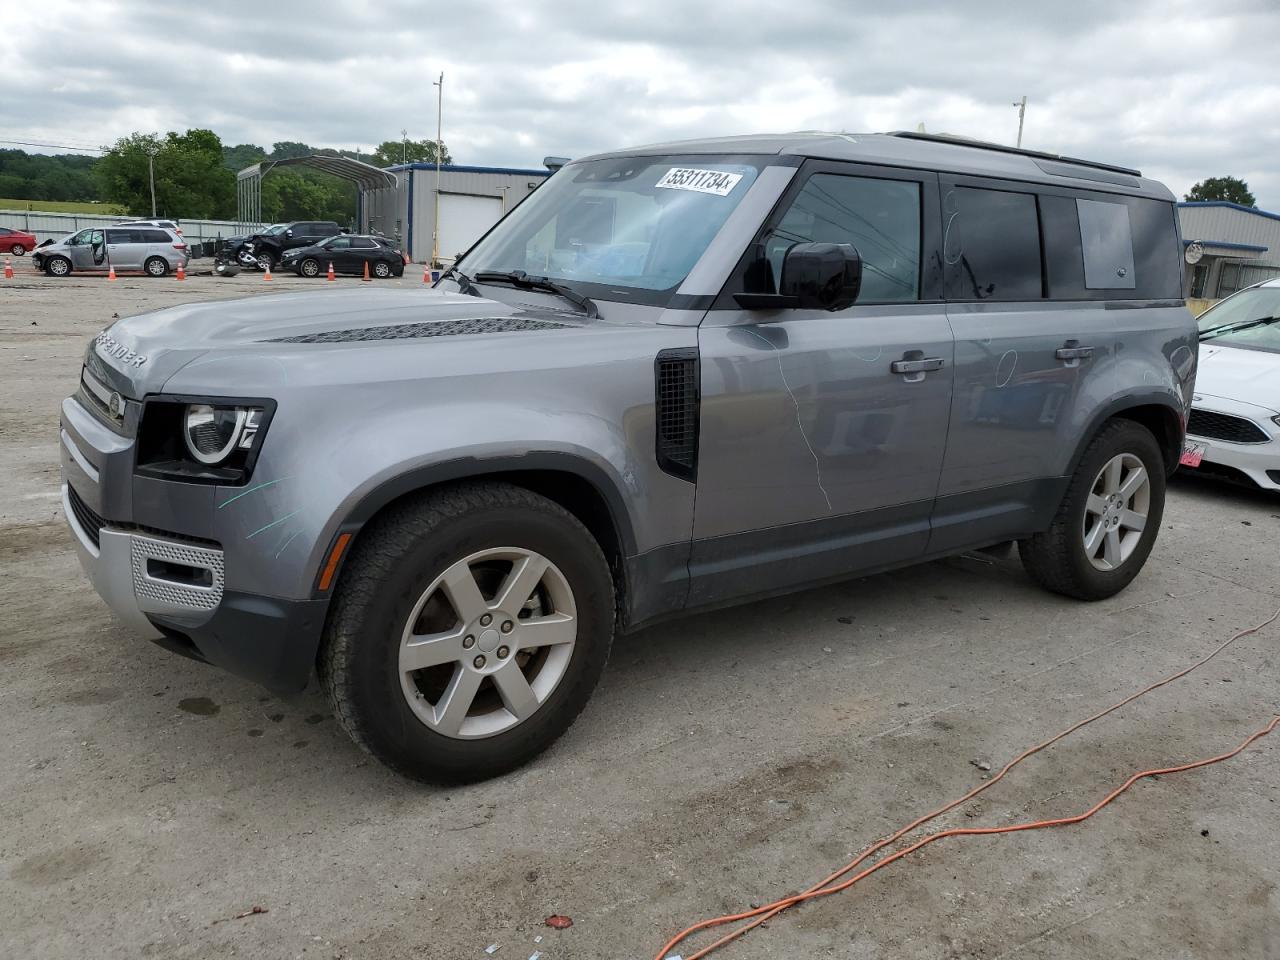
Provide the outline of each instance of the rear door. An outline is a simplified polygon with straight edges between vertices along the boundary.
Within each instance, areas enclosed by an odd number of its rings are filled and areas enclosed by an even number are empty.
[[[378,255],[381,251],[378,245],[374,240],[363,237],[351,237],[350,242],[351,261],[356,271],[362,273],[366,262],[372,272],[372,264],[375,259],[389,259]]]
[[[860,570],[906,562],[924,554],[945,444],[952,375],[952,337],[940,296],[940,223],[936,174],[851,164],[809,161],[792,183],[700,328],[701,408],[690,606],[776,591]],[[735,304],[734,292],[773,292],[787,248],[805,240],[852,243],[864,263],[862,292],[853,308],[835,313],[810,310],[745,311]],[[926,372],[900,373],[893,366],[901,360],[928,360]]]
[[[1064,242],[1063,231],[1080,233],[1073,199],[1027,183],[942,175],[946,311],[956,338],[955,391],[930,551],[946,551],[1042,529],[1063,493],[1062,463],[1068,459],[1097,400],[1081,399],[1085,383],[1105,394],[1115,352],[1114,326],[1102,304],[1048,296],[1061,268],[1057,251]],[[1132,264],[1112,266],[1123,273],[1115,281],[1132,283]],[[1069,221],[1062,205],[1070,207]]]
[[[107,228],[106,233],[107,256],[111,265],[118,271],[141,269],[141,256],[142,246],[137,240],[140,231],[134,228]]]

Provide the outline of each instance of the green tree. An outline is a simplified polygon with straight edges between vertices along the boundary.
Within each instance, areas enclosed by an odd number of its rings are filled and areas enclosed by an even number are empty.
[[[1194,185],[1185,196],[1186,201],[1226,201],[1250,207],[1256,206],[1256,201],[1246,182],[1233,176],[1226,176],[1206,179]]]
[[[233,146],[224,145],[222,149],[224,164],[230,169],[237,172],[251,165],[267,159],[267,152],[260,146],[253,144],[241,144]]]
[[[367,161],[375,165],[384,166],[398,165],[403,162],[420,162],[435,163],[437,146],[434,140],[389,140],[381,142]],[[447,164],[453,162],[446,145],[442,145],[441,162]]]
[[[133,216],[149,216],[152,208],[147,157],[154,156],[154,176],[157,214],[175,218],[220,219],[235,216],[235,174],[224,165],[221,141],[211,130],[193,129],[183,133],[170,132],[163,137],[155,134],[136,133],[120,139],[98,162],[94,171],[106,199],[123,206]]]

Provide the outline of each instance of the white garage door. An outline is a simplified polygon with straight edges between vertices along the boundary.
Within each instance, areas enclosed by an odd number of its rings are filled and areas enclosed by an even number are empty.
[[[452,195],[442,193],[440,197],[440,239],[439,252],[442,260],[451,261],[477,241],[502,215],[502,199],[497,197],[487,197]]]

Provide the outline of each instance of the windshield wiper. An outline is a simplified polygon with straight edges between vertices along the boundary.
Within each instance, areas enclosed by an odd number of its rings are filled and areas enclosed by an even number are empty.
[[[1239,331],[1280,322],[1280,315],[1257,318],[1232,324],[1227,324],[1204,331],[1199,335],[1199,339],[1203,341],[1227,333]]]
[[[477,271],[473,278],[477,282],[505,282],[522,289],[538,289],[553,293],[581,308],[592,319],[599,317],[599,310],[592,300],[562,284],[545,277],[531,276],[520,270],[506,272],[500,271]]]
[[[478,297],[482,296],[475,287],[471,279],[454,265],[450,267],[441,274],[440,280],[452,278],[458,283],[461,293]]]

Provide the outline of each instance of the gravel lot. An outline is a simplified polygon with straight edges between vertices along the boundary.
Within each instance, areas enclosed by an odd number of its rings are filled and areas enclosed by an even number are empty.
[[[542,759],[506,779],[450,791],[414,786],[391,775],[348,743],[315,690],[289,701],[133,638],[116,625],[80,573],[57,502],[57,406],[75,387],[85,342],[112,317],[186,301],[321,286],[292,278],[44,279],[24,265],[0,287],[0,665],[0,957],[480,958],[496,942],[498,959],[649,958],[685,923],[807,887],[874,839],[980,782],[976,760],[998,767],[1026,746],[1194,659],[1280,608],[1280,498],[1203,482],[1176,482],[1152,563],[1127,592],[1103,604],[1081,605],[1034,589],[1014,561],[950,560],[671,624],[619,641],[600,690],[576,726]],[[1280,957],[1280,733],[1221,766],[1142,783],[1087,824],[1056,831],[942,841],[840,895],[790,911],[716,958]],[[1229,749],[1280,709],[1280,623],[1235,645],[1205,668],[1067,739],[943,821],[947,826],[996,824],[1081,811],[1134,771]],[[574,918],[564,932],[541,925],[552,912]]]

